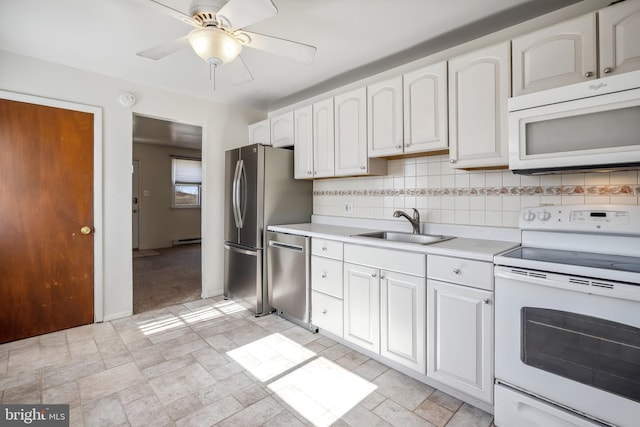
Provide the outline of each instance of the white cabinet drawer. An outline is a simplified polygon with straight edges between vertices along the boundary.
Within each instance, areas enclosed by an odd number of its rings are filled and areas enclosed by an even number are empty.
[[[321,330],[325,330],[335,335],[342,337],[343,335],[343,301],[316,291],[312,291],[312,317],[311,322]]]
[[[311,257],[311,284],[312,290],[319,291],[341,299],[343,298],[343,265],[342,261],[338,260],[321,257],[315,255]]]
[[[489,290],[493,290],[493,264],[488,262],[458,258],[434,255],[427,255],[427,277],[453,283],[461,284],[477,288]]]
[[[343,256],[343,243],[338,241],[329,240],[316,238],[312,238],[312,255],[316,255],[331,258],[342,260]]]
[[[425,255],[421,254],[401,251],[349,244],[344,244],[344,260],[351,263],[379,268],[381,270],[387,270],[410,274],[416,276],[425,277]]]

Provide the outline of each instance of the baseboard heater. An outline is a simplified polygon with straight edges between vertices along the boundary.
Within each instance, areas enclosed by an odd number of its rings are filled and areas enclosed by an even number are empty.
[[[199,238],[189,238],[185,239],[173,240],[172,243],[173,246],[184,245],[188,244],[201,243],[201,238],[197,237]]]

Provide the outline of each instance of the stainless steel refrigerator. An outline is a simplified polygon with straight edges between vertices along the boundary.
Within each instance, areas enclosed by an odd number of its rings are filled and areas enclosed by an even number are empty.
[[[268,225],[309,222],[312,211],[312,182],[303,180],[293,180],[293,150],[255,144],[227,151],[225,158],[225,210],[224,233],[224,294],[226,298],[239,302],[258,316],[272,311],[267,295],[266,230]]]

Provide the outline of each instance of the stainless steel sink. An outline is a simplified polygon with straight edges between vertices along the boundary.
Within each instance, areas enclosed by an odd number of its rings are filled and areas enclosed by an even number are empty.
[[[354,236],[380,239],[389,241],[414,243],[426,245],[456,238],[452,236],[421,234],[416,234],[400,232],[382,231],[376,232],[366,233],[354,235]]]

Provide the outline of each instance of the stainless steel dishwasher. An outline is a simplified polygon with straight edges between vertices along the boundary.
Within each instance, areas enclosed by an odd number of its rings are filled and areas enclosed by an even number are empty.
[[[310,237],[274,232],[267,232],[268,243],[267,252],[268,296],[270,305],[275,309],[278,314],[287,319],[305,326],[310,326]]]

